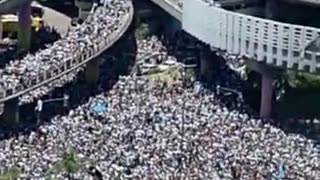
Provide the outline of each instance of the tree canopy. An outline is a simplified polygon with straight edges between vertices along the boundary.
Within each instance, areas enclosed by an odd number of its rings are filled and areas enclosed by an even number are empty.
[[[150,37],[150,28],[148,24],[144,23],[142,23],[142,25],[141,23],[137,29],[136,29],[135,33],[135,37],[139,40],[146,39],[149,35]]]
[[[67,174],[70,180],[73,174],[79,171],[80,167],[80,163],[78,159],[78,158],[74,152],[66,152],[62,155],[62,159],[56,162],[56,163],[52,170],[50,170],[49,175],[50,177],[55,174],[60,173],[67,173]]]
[[[16,167],[12,167],[5,170],[5,171],[0,174],[0,179],[3,180],[17,180],[20,174],[20,170]]]

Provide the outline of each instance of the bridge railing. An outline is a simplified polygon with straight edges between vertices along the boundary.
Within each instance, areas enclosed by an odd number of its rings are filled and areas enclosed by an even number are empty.
[[[83,52],[74,55],[65,60],[65,62],[59,67],[52,68],[51,70],[40,73],[37,77],[26,82],[28,84],[23,84],[19,83],[19,85],[9,89],[0,89],[0,102],[6,101],[10,99],[18,97],[26,93],[46,84],[58,78],[75,70],[81,66],[85,65],[86,63],[99,55],[115,43],[125,32],[128,28],[132,21],[134,12],[133,5],[131,4],[129,9],[129,13],[125,14],[121,19],[118,29],[109,36],[101,39],[98,45],[94,48],[90,48]]]
[[[320,48],[318,52],[314,52],[305,50],[309,43],[316,39],[320,34],[320,29],[315,28],[284,23],[241,14],[214,7],[211,7],[216,17],[218,27],[214,28],[216,32],[214,33],[216,40],[214,46],[224,49],[232,53],[239,54],[276,66],[281,66],[286,68],[314,72],[319,71],[319,66],[317,62],[320,58]]]
[[[211,7],[214,16],[212,21],[216,21],[215,27],[212,27],[213,35],[212,46],[227,50],[229,52],[246,56],[250,58],[254,58],[258,61],[262,61],[268,64],[312,72],[320,71],[318,69],[319,66],[317,62],[318,60],[320,64],[320,48],[318,52],[314,52],[305,50],[308,44],[317,38],[320,34],[320,29],[309,27],[283,23],[246,15],[240,14],[215,7]]]
[[[169,2],[171,2],[169,3],[175,6],[175,8],[180,9],[184,8],[183,7],[183,1],[185,0],[163,0]]]
[[[212,46],[235,54],[239,54],[271,65],[280,66],[286,68],[310,72],[320,72],[320,49],[315,51],[306,50],[305,48],[320,35],[320,29],[317,28],[279,22],[229,11],[218,7],[210,6],[204,0],[184,0],[183,8],[179,5],[177,0],[162,0],[165,2],[180,9],[179,13],[190,13],[194,16],[198,15],[193,13],[195,12],[195,5],[190,5],[190,1],[205,4],[211,10],[207,15],[208,18],[203,18],[204,16],[203,11],[199,10],[202,14],[201,15],[203,21],[209,20],[210,22],[204,24],[202,29],[210,30],[210,37],[203,38],[205,36],[189,32],[187,28],[185,30]],[[185,23],[183,14],[181,20],[183,24]]]

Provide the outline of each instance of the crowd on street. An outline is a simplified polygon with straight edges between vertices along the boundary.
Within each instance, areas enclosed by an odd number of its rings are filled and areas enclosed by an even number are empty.
[[[27,86],[33,81],[36,80],[39,75],[45,72],[49,72],[55,68],[61,68],[66,61],[90,49],[96,48],[97,44],[104,38],[119,30],[120,24],[123,20],[124,16],[128,14],[131,1],[125,0],[115,1],[117,0],[110,0],[106,1],[100,1],[100,3],[93,7],[92,12],[84,22],[71,30],[65,37],[48,46],[46,49],[39,51],[34,54],[29,54],[21,59],[11,60],[0,72],[0,86],[3,90]],[[52,90],[55,84],[61,85],[72,80],[75,75],[74,73],[72,74],[68,74],[53,82],[27,94],[21,98],[21,103],[30,102]]]
[[[56,163],[62,158],[64,153],[69,152],[75,153],[80,164],[80,169],[71,175],[77,179],[90,179],[99,177],[90,171],[99,172],[104,179],[220,179],[226,180],[231,179],[263,180],[268,179],[288,179],[315,180],[320,179],[320,162],[319,151],[311,140],[296,134],[286,134],[281,130],[258,119],[251,118],[250,114],[241,113],[237,110],[230,110],[220,98],[220,92],[203,88],[197,88],[190,86],[185,86],[184,79],[175,79],[171,84],[155,79],[151,80],[148,76],[138,76],[137,72],[133,72],[130,76],[121,76],[111,90],[90,97],[87,101],[71,110],[65,115],[57,115],[34,131],[28,134],[21,134],[0,140],[0,171],[14,166],[21,170],[20,179],[45,179],[50,176],[64,179],[69,175],[65,172],[52,173]],[[152,53],[157,55],[146,61],[140,62],[141,67],[154,61],[158,65],[163,65],[168,60],[175,61],[175,57],[169,55],[157,37],[154,36],[146,40],[138,41],[137,62]],[[233,81],[232,77],[224,80]],[[98,83],[106,84],[105,80]],[[157,56],[162,53],[166,56]],[[98,103],[100,108],[96,108]]]
[[[175,56],[176,52],[191,50],[177,48],[178,44],[166,43],[161,37],[153,36],[144,40],[138,40],[136,56],[137,66],[129,75],[114,77],[114,71],[104,69],[98,82],[97,89],[83,83],[78,86],[73,85],[71,91],[82,102],[67,112],[56,115],[31,133],[18,133],[9,137],[3,137],[0,133],[0,174],[11,167],[15,167],[20,170],[19,179],[66,179],[71,176],[75,179],[111,180],[116,179],[151,180],[181,179],[200,180],[231,180],[235,179],[256,180],[290,179],[295,180],[320,180],[320,153],[313,141],[297,134],[286,134],[279,128],[255,118],[241,110],[242,106],[231,108],[226,104],[237,104],[242,103],[241,99],[228,99],[231,103],[221,99],[224,95],[221,89],[210,89],[203,86],[187,86],[183,75],[172,79],[170,83],[150,76],[149,73],[141,73],[153,68],[169,68],[183,65],[183,58]],[[120,16],[128,11],[128,0],[105,0],[83,24],[69,33],[66,39],[59,40],[46,50],[30,55],[23,59],[13,61],[1,72],[0,81],[3,87],[12,87],[54,66],[58,66],[71,54],[84,51],[85,48],[92,48],[98,36],[107,36],[118,28]],[[214,78],[216,87],[225,86],[237,89],[239,79],[231,71],[238,68],[236,57],[223,53],[217,54],[227,59],[227,64],[236,68],[230,68],[225,64],[218,62]],[[45,86],[41,87],[22,97],[20,102],[31,102],[57,87],[61,87],[65,84],[77,78],[77,73],[72,72]],[[66,153],[74,153],[80,166],[76,172],[57,171],[56,166]],[[189,55],[197,61],[201,55],[196,53],[200,48],[195,47],[195,52]],[[177,36],[176,42],[186,45],[183,36]],[[110,63],[107,56],[98,57]],[[109,91],[103,91],[104,86],[111,86]],[[86,94],[76,94],[83,89]],[[80,67],[79,72],[85,67]],[[107,10],[103,6],[108,6]]]
[[[157,36],[153,35],[148,39],[137,41],[137,46],[138,51],[136,55],[138,70],[139,70],[138,74],[147,74],[151,73],[164,71],[175,66],[176,67],[180,65],[181,65],[178,61],[176,57],[172,56],[170,56],[166,47],[160,40]]]

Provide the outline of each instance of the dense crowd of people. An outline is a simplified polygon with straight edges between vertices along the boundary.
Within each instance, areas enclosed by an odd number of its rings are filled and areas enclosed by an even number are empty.
[[[20,172],[20,179],[65,179],[71,175],[63,171],[55,171],[57,162],[61,161],[66,153],[74,153],[81,169],[71,174],[76,179],[135,179],[139,180],[187,179],[222,180],[235,179],[256,180],[275,179],[316,180],[320,179],[320,154],[313,141],[296,134],[286,134],[282,130],[260,120],[252,118],[250,114],[244,113],[239,107],[230,109],[226,102],[221,99],[223,93],[218,89],[209,89],[202,87],[187,86],[184,78],[173,78],[170,83],[139,74],[139,69],[149,68],[150,66],[179,65],[184,58],[174,56],[175,52],[182,51],[176,43],[171,47],[160,38],[154,36],[137,42],[137,48],[136,59],[138,67],[129,75],[120,77],[116,83],[113,71],[104,69],[97,86],[101,88],[89,89],[84,83],[79,87],[73,86],[72,93],[75,94],[83,88],[87,95],[77,95],[79,99],[91,98],[64,114],[54,116],[51,120],[30,133],[20,133],[15,136],[7,137],[0,137],[0,173],[11,167],[16,167]],[[22,102],[31,102],[35,98],[42,96],[55,87],[60,87],[76,78],[76,72],[64,76],[45,87],[40,88],[21,98]],[[238,86],[236,76],[226,65],[216,64],[221,66],[213,77],[215,84],[234,88]],[[218,56],[227,57],[229,66],[238,62],[234,56],[221,53]],[[125,1],[111,1],[114,6],[125,12]],[[103,10],[98,8],[94,16],[99,19]],[[176,42],[187,45],[181,36],[177,36]],[[114,84],[110,90],[106,92],[102,91],[103,87]],[[112,25],[117,24],[105,16],[98,21],[106,18]],[[199,59],[198,54],[194,53],[189,56]],[[103,24],[96,26],[105,28],[111,26]],[[85,41],[82,47],[87,47],[90,42]],[[234,104],[242,103],[236,99],[232,99]],[[98,58],[106,59],[111,58],[104,55]],[[93,95],[91,91],[97,91],[99,95]],[[85,32],[92,32],[88,26]],[[84,39],[92,36],[87,34]]]
[[[56,30],[54,27],[43,25],[37,30],[39,31],[32,31],[31,42],[31,47],[30,52],[33,53],[37,51],[38,50],[44,49],[46,45],[51,44],[57,40],[60,39],[60,35]],[[17,39],[13,34],[9,34],[5,38],[1,40],[0,45],[1,43],[0,54],[1,54],[0,59],[0,68],[4,68],[6,64],[7,64],[9,60],[14,59],[23,58],[24,55],[25,57],[26,52],[19,50],[17,46]]]
[[[91,48],[95,48],[102,38],[109,36],[113,33],[118,31],[120,27],[120,23],[123,23],[123,18],[127,17],[131,5],[131,1],[125,0],[116,1],[113,0],[109,1],[101,1],[99,5],[94,7],[93,11],[83,23],[77,27],[72,29],[65,37],[57,41],[45,49],[33,54],[29,54],[21,59],[10,61],[0,73],[0,85],[2,90],[14,88],[21,86],[26,86],[36,79],[41,73],[48,72],[53,69],[58,67],[62,67],[67,60],[80,54]],[[74,74],[70,74],[59,79],[54,82],[33,91],[25,95],[21,98],[22,102],[29,102],[50,91],[54,88],[53,84],[63,84],[70,81],[75,76]]]
[[[89,98],[87,102],[71,110],[65,115],[57,115],[48,123],[40,126],[37,130],[27,134],[21,134],[0,141],[0,171],[14,166],[21,170],[20,179],[44,179],[50,176],[57,178],[65,178],[69,175],[65,172],[51,173],[57,163],[67,151],[75,153],[80,164],[80,170],[71,175],[77,179],[89,179],[96,175],[91,171],[98,172],[105,179],[249,179],[292,179],[315,180],[320,179],[320,161],[319,152],[312,141],[295,134],[286,134],[281,130],[258,119],[251,118],[249,114],[241,113],[237,110],[230,110],[220,98],[220,92],[186,86],[181,78],[176,79],[170,84],[164,81],[152,80],[147,76],[139,76],[135,70],[130,76],[122,76],[111,90]],[[157,37],[153,37],[146,40],[138,41],[137,60],[142,66],[151,62],[161,65],[170,59],[176,58],[169,55]],[[145,57],[153,53],[157,55],[147,62]],[[96,103],[103,107],[99,111],[92,108]],[[157,56],[160,54],[168,54],[165,56]],[[106,84],[105,80],[98,83]]]
[[[138,74],[146,74],[164,71],[174,66],[178,66],[179,64],[177,58],[173,56],[170,56],[167,49],[157,36],[153,35],[149,39],[145,39],[137,42],[138,51],[136,55],[137,62],[137,66]]]

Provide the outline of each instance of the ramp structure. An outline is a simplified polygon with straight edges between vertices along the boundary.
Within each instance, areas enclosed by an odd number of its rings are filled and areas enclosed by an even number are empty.
[[[67,74],[74,72],[78,72],[78,69],[85,66],[92,73],[96,73],[98,70],[97,62],[95,62],[97,56],[113,45],[116,41],[122,37],[129,27],[133,19],[134,10],[132,2],[128,0],[128,12],[124,13],[119,19],[118,28],[109,34],[103,37],[99,37],[95,40],[96,44],[89,48],[84,49],[79,52],[79,50],[70,56],[66,56],[62,61],[61,65],[53,67],[45,71],[40,71],[34,76],[28,79],[28,82],[22,82],[18,83],[13,86],[9,86],[5,88],[0,88],[0,103],[4,103],[4,107],[3,116],[5,121],[10,122],[18,122],[19,104],[19,97],[32,91],[44,85],[49,84]],[[3,11],[12,8],[20,8],[21,22],[22,25],[26,25],[28,20],[29,19],[24,19],[23,13],[28,14],[29,10],[25,9],[30,7],[30,4],[19,4],[16,2],[21,2],[21,0],[8,0],[11,1],[15,1],[11,4],[7,4],[8,9],[2,9]],[[86,26],[91,26],[88,22]],[[93,14],[95,10],[93,8],[92,12]],[[30,3],[30,1],[26,1],[26,3]]]

